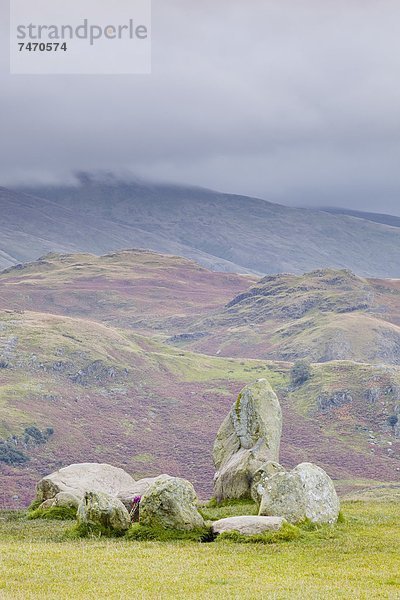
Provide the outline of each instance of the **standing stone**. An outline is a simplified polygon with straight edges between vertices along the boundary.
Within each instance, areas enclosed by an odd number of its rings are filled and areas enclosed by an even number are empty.
[[[191,530],[204,527],[205,523],[197,508],[198,501],[196,493],[192,484],[186,480],[166,475],[162,475],[156,478],[154,482],[143,495],[140,504],[140,523],[152,527],[160,527],[166,529]]]
[[[78,507],[77,518],[79,524],[83,524],[89,526],[99,526],[111,533],[122,534],[131,526],[130,516],[127,510],[120,500],[105,493],[101,492],[86,492]]]
[[[278,399],[272,388],[266,379],[260,379],[244,388],[221,426],[216,438],[213,451],[214,464],[217,470],[214,479],[214,491],[217,501],[235,498],[250,498],[253,476],[267,461],[279,461],[279,451],[282,428],[282,413]]]

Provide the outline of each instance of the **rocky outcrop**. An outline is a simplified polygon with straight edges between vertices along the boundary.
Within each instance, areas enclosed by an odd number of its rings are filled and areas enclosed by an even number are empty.
[[[90,528],[105,530],[109,533],[118,534],[122,534],[129,529],[131,522],[129,513],[121,501],[114,497],[102,492],[92,492],[85,492],[82,500],[79,505],[77,515],[78,524],[86,526]]]
[[[102,492],[115,496],[122,490],[130,489],[134,489],[135,481],[131,476],[122,469],[105,464],[91,463],[83,463],[81,464],[74,464],[59,470],[43,478],[37,485],[37,494],[36,499],[41,502],[50,499],[54,499],[59,493],[66,493],[76,498],[81,501],[86,491]]]
[[[198,501],[196,493],[192,484],[186,480],[166,475],[162,475],[155,479],[153,483],[143,495],[140,504],[140,520],[141,524],[153,527],[159,527],[167,529],[187,530],[191,530],[203,527],[205,522],[197,509],[197,505]]]
[[[251,487],[254,474],[268,461],[278,461],[282,424],[282,417],[281,408],[277,397],[272,388],[266,379],[259,379],[254,383],[247,386],[243,389],[220,428],[214,446],[213,453],[214,463],[217,470],[214,480],[214,492],[217,500],[247,498],[251,498]]]
[[[352,394],[348,391],[339,391],[332,394],[327,394],[325,393],[318,396],[317,401],[318,407],[321,412],[327,412],[334,409],[339,408],[345,405],[353,402]]]
[[[261,499],[259,514],[266,516],[282,516],[292,523],[296,523],[308,519],[315,523],[336,523],[339,514],[340,506],[338,497],[332,481],[323,469],[311,463],[302,463],[290,472],[279,472],[266,480],[264,492]]]
[[[227,532],[237,532],[243,535],[254,535],[261,534],[267,531],[278,531],[286,521],[284,518],[280,517],[254,516],[240,516],[236,517],[233,517],[221,519],[212,523],[212,529],[215,534],[219,534]]]

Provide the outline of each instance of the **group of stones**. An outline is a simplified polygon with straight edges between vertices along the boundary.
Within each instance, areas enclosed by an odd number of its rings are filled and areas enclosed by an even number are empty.
[[[222,519],[211,524],[215,534],[231,530],[250,535],[269,530],[277,530],[286,522],[295,524],[307,519],[315,523],[335,523],[338,518],[340,505],[333,483],[323,469],[311,463],[302,463],[289,472],[279,464],[279,452],[282,428],[282,413],[278,399],[267,380],[260,379],[244,388],[220,428],[214,445],[213,456],[216,469],[214,480],[214,494],[217,502],[251,498],[259,505],[259,515]],[[189,481],[167,475],[136,481],[124,470],[108,465],[89,463],[72,465],[43,478],[37,486],[37,501],[41,502],[40,508],[47,509],[56,506],[77,509],[78,524],[98,525],[117,533],[123,533],[132,525],[132,499],[139,499],[140,524],[152,527],[181,530],[200,529],[206,525],[198,509],[198,499],[193,486]]]

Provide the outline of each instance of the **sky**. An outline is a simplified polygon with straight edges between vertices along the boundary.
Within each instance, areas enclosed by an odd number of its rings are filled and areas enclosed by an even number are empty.
[[[153,62],[151,75],[97,76],[74,75],[30,76],[8,74],[8,0],[0,0],[0,185],[68,181],[74,171],[104,170],[128,173],[153,180],[193,184],[233,193],[251,195],[286,204],[314,206],[335,206],[400,214],[400,2],[396,0],[231,0],[153,0],[152,40]]]

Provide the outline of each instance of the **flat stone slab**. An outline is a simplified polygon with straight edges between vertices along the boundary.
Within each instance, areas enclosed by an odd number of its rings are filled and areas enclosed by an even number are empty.
[[[266,531],[278,531],[286,521],[283,517],[255,516],[238,516],[236,517],[225,518],[214,522],[212,525],[213,533],[220,534],[226,532],[231,532],[235,531],[244,535],[253,535],[260,534]]]

